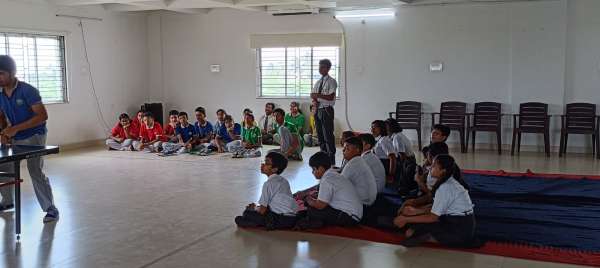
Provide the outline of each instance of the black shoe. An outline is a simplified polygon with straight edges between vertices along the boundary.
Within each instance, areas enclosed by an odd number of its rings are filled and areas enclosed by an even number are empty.
[[[0,212],[12,209],[14,208],[14,204],[11,203],[11,204],[0,205]]]
[[[238,227],[247,228],[259,227],[258,226],[257,224],[247,220],[242,216],[237,216],[234,221]]]

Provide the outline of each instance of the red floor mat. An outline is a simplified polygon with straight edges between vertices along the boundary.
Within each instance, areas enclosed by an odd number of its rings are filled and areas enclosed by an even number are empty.
[[[579,251],[542,247],[493,242],[487,242],[482,248],[476,249],[460,249],[448,248],[433,244],[426,244],[427,247],[470,252],[480,254],[493,255],[541,261],[593,266],[600,266],[600,253],[588,253]],[[398,244],[404,239],[402,235],[363,226],[353,228],[331,227],[306,232],[333,236],[349,238],[389,244]]]
[[[433,244],[426,244],[427,247],[437,248],[475,253],[533,260],[549,262],[565,263],[572,264],[594,266],[600,267],[600,252],[589,252],[576,250],[534,246],[510,243],[492,242],[487,242],[482,248],[476,249],[460,249],[448,248]],[[402,235],[395,233],[364,226],[353,228],[329,227],[318,230],[308,231],[307,232],[369,241],[382,243],[395,244],[399,244],[404,239]],[[505,176],[526,177],[574,179],[585,179],[600,180],[600,176],[581,175],[549,174],[535,173],[530,170],[524,173],[499,171],[481,170],[462,170],[466,173],[475,174]]]

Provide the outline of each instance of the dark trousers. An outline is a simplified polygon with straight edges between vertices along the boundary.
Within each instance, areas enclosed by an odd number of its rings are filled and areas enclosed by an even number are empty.
[[[242,227],[265,227],[269,230],[280,229],[290,229],[294,227],[297,220],[297,216],[287,216],[274,213],[272,211],[268,210],[266,214],[263,215],[252,209],[244,211],[242,216],[238,216],[236,219],[236,223],[239,225],[245,225]]]
[[[400,207],[400,205],[394,203],[387,199],[384,194],[378,194],[375,202],[370,206],[365,206],[363,212],[363,217],[361,223],[370,226],[380,228],[386,228],[390,229],[394,228],[393,224],[393,220],[396,215]]]
[[[317,114],[315,118],[315,125],[317,132],[319,142],[320,150],[328,154],[331,160],[331,164],[335,166],[335,155],[336,151],[334,131],[334,111],[333,107],[327,107],[325,108],[321,108],[317,110]]]
[[[461,216],[443,216],[439,217],[439,221],[434,223],[420,224],[415,224],[408,226],[415,231],[412,237],[417,237],[425,235],[430,235],[441,244],[450,247],[472,247],[476,240],[475,237],[475,220],[474,214]]]
[[[323,209],[317,209],[309,206],[307,212],[307,216],[310,221],[313,228],[317,228],[330,225],[346,227],[358,225],[359,220],[352,217],[346,213],[340,210],[335,209],[329,206]]]
[[[417,189],[418,185],[414,179],[417,164],[414,155],[403,160],[399,158],[398,159],[396,167],[395,184],[400,192],[408,193],[409,192]]]

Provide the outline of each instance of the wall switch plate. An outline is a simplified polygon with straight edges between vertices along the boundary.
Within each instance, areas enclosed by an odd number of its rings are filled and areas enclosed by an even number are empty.
[[[210,66],[210,71],[213,73],[219,73],[221,70],[221,65],[215,64],[211,65]]]
[[[443,62],[441,62],[435,61],[437,62],[432,62],[429,66],[430,71],[433,72],[442,72],[443,70]]]

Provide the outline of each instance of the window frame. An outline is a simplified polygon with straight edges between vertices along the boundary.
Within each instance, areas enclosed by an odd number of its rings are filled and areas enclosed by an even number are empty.
[[[272,99],[279,99],[302,100],[306,100],[310,99],[310,96],[287,96],[287,86],[286,89],[286,96],[264,96],[262,93],[262,83],[261,79],[262,75],[261,70],[262,70],[261,49],[263,48],[257,48],[253,50],[255,54],[256,64],[256,99],[263,99],[267,100]],[[342,88],[343,84],[341,81],[345,79],[343,70],[345,62],[343,57],[345,46],[337,46],[338,50],[338,54],[337,77],[338,87],[337,89],[336,100],[340,100],[343,91]],[[286,54],[287,52],[287,48],[299,48],[297,47],[277,47],[280,48],[286,48]],[[315,71],[312,68],[311,73]],[[313,48],[316,46],[311,46],[309,47]],[[287,60],[287,54],[286,57],[286,62]],[[311,85],[311,87],[315,85]]]
[[[62,41],[60,44],[61,48],[60,49],[62,63],[64,67],[62,71],[63,81],[63,91],[62,89],[63,100],[58,102],[48,102],[42,101],[45,106],[51,105],[70,104],[70,88],[71,84],[69,72],[69,68],[70,36],[70,32],[66,31],[52,30],[28,29],[20,28],[12,28],[0,27],[0,33],[7,34],[11,34],[26,35],[44,37],[44,36],[55,37],[61,37]]]

